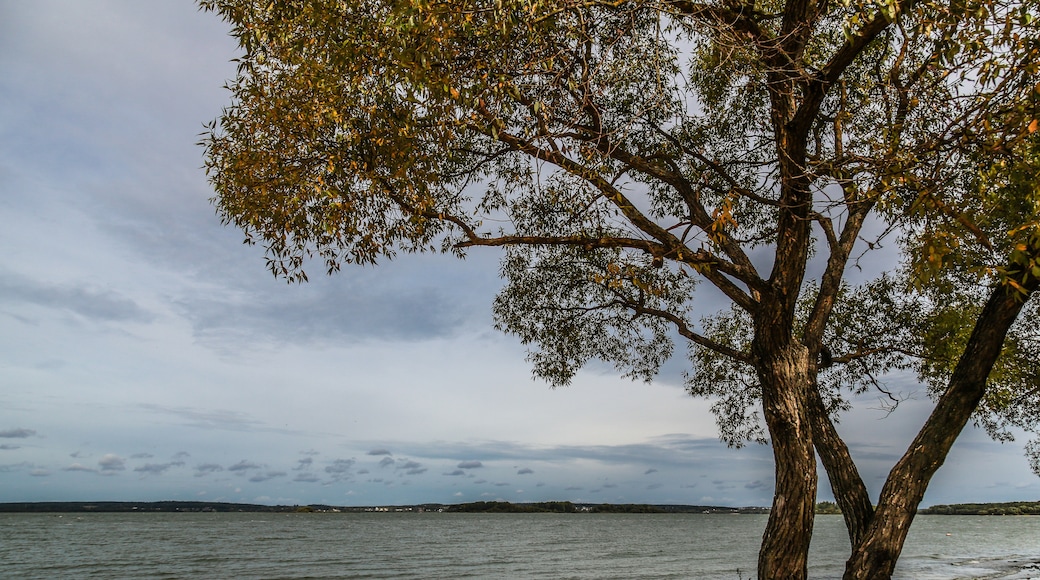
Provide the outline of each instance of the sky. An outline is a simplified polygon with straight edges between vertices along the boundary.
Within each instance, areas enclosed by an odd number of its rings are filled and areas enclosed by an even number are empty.
[[[352,267],[326,278],[316,263],[309,284],[289,285],[266,272],[262,248],[242,245],[242,233],[219,223],[202,166],[200,134],[231,100],[223,85],[235,72],[236,45],[223,21],[186,0],[0,0],[0,400],[0,501],[195,500],[276,504],[391,505],[502,500],[769,506],[772,496],[771,451],[760,444],[732,450],[719,442],[709,402],[687,396],[682,387],[683,360],[673,360],[651,384],[618,379],[609,368],[587,368],[566,389],[532,379],[524,345],[492,327],[490,304],[499,287],[497,250],[472,251],[465,261],[439,255],[404,256],[374,267]],[[934,480],[923,504],[1040,499],[1040,480],[1029,470],[1019,442],[992,443],[981,430],[967,430]],[[886,473],[912,438],[930,404],[910,376],[892,385],[909,399],[890,417],[869,397],[839,424],[875,498]],[[824,482],[819,499],[830,497]]]

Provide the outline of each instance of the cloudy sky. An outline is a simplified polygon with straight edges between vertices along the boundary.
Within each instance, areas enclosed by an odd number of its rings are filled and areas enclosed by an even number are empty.
[[[708,403],[685,396],[678,361],[654,384],[632,383],[594,369],[579,375],[572,387],[556,390],[531,379],[523,345],[491,328],[490,303],[498,287],[496,251],[473,252],[464,263],[442,256],[410,256],[372,268],[356,268],[300,286],[289,286],[266,273],[261,248],[243,246],[240,233],[221,226],[209,202],[198,135],[229,101],[222,84],[234,74],[235,45],[217,16],[199,12],[189,0],[0,1],[0,435],[0,501],[191,499],[272,503],[365,505],[504,500],[769,505],[772,494],[770,451],[760,445],[734,451],[718,442]],[[963,435],[924,503],[1024,500],[1040,498],[1040,481],[1028,470],[1020,442],[1000,446],[974,430]],[[913,398],[887,419],[871,400],[841,423],[875,495],[883,474],[905,446],[929,404],[910,381],[896,387]]]

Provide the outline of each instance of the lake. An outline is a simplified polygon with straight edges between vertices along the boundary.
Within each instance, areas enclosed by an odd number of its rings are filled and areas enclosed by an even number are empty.
[[[754,576],[757,547],[767,516],[703,514],[479,514],[429,513],[335,513],[311,514],[225,513],[128,513],[0,514],[0,577],[25,579],[80,578],[442,578],[644,579],[675,578],[735,580]],[[912,527],[896,576],[904,580],[940,580],[970,578],[1040,579],[1040,517],[952,516],[919,516]],[[848,545],[841,516],[818,516],[809,568],[811,578],[840,578]]]

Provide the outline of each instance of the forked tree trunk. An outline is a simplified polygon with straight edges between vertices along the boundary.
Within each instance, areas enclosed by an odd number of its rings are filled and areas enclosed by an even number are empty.
[[[1006,335],[1029,297],[1040,284],[1036,277],[1027,275],[1023,281],[1027,294],[1022,294],[1006,286],[999,286],[992,291],[950,379],[947,389],[908,450],[892,470],[882,490],[874,517],[862,541],[855,546],[846,567],[845,580],[885,580],[890,578],[912,522],[932,476],[943,463],[954,442],[976,409],[985,392],[988,376],[1001,352]]]
[[[807,555],[812,533],[817,482],[816,461],[810,424],[805,406],[805,394],[809,384],[808,377],[809,363],[807,349],[796,343],[775,349],[762,348],[759,353],[759,371],[762,384],[764,416],[770,433],[775,465],[775,491],[771,510],[760,550],[758,564],[758,576],[760,580],[798,580],[807,578]]]
[[[860,544],[874,516],[874,508],[863,480],[845,442],[840,436],[827,411],[818,389],[815,386],[809,394],[809,402],[812,420],[814,443],[829,480],[836,502],[843,516],[852,546]]]

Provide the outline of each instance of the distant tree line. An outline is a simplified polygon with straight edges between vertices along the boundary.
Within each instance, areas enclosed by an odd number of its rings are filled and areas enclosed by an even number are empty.
[[[135,502],[107,501],[99,502],[22,502],[0,503],[0,513],[20,512],[61,513],[92,512],[275,512],[292,511],[297,507],[218,502],[182,501]]]
[[[1006,503],[975,503],[944,505],[937,505],[921,510],[920,514],[931,515],[1040,515],[1040,502],[1008,502]]]
[[[834,502],[826,501],[816,503],[815,514],[832,515],[842,514],[840,507]]]

